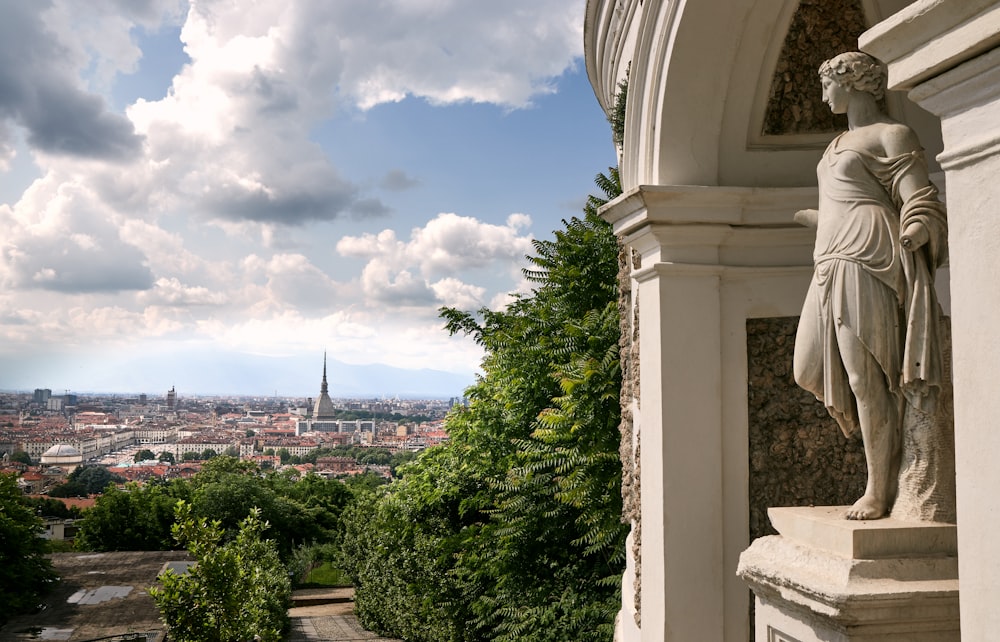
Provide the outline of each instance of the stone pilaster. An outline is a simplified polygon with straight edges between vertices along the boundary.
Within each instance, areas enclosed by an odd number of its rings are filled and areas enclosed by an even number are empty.
[[[652,186],[633,189],[606,206],[602,214],[638,261],[633,261],[631,292],[638,305],[637,325],[642,357],[638,365],[638,404],[633,405],[632,444],[642,444],[633,468],[641,485],[637,514],[629,517],[641,530],[640,555],[630,552],[626,586],[634,576],[640,578],[642,591],[625,590],[618,639],[662,642],[672,640],[745,641],[749,603],[746,589],[735,575],[738,556],[748,543],[747,469],[748,465],[746,318],[798,314],[811,271],[812,232],[791,223],[793,212],[815,202],[814,188],[764,189],[720,187]],[[641,613],[641,630],[634,622],[633,596],[638,596]]]
[[[957,515],[959,539],[959,568],[962,581],[961,610],[963,634],[967,640],[994,640],[1000,627],[1000,552],[995,545],[1000,519],[996,509],[996,489],[1000,487],[1000,467],[996,463],[1000,440],[996,425],[1000,412],[1000,396],[996,392],[996,368],[1000,360],[1000,286],[1000,215],[997,210],[1000,199],[1000,57],[1000,3],[996,0],[919,0],[862,35],[861,48],[888,63],[890,89],[906,90],[911,100],[940,118],[944,148],[938,159],[946,174],[951,276]]]

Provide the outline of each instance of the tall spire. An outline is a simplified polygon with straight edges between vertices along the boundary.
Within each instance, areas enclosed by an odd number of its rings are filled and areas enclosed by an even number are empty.
[[[313,412],[313,420],[331,420],[336,418],[336,411],[332,401],[328,393],[327,368],[327,356],[325,351],[324,356],[323,374],[320,393],[319,397],[316,399]]]
[[[329,394],[328,393],[327,372],[326,368],[327,356],[324,350],[323,373],[321,385],[321,395]]]

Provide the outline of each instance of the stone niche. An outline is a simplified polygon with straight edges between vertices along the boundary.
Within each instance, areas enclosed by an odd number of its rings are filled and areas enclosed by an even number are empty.
[[[776,506],[824,506],[850,504],[863,493],[866,477],[863,444],[859,437],[846,438],[820,401],[794,383],[792,370],[793,353],[798,317],[749,319],[746,324],[747,331],[750,540],[766,535],[777,534],[767,518],[767,509]]]
[[[777,534],[768,517],[768,508],[776,506],[836,506],[850,503],[863,492],[866,479],[863,445],[860,438],[846,438],[823,405],[808,392],[798,387],[793,380],[793,353],[798,317],[752,318],[746,321],[748,378],[749,498],[749,540]],[[755,604],[750,601],[750,640],[754,640]]]

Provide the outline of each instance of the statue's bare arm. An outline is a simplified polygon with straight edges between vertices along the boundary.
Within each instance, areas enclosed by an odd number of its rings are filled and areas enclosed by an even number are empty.
[[[794,221],[799,224],[807,227],[816,228],[818,221],[818,210],[814,209],[805,209],[797,211],[794,215]]]
[[[915,134],[907,125],[895,124],[884,129],[881,141],[888,157],[893,157],[923,151]],[[899,194],[902,202],[906,203],[917,191],[927,186],[929,181],[925,166],[920,162],[911,168],[899,181]],[[923,224],[917,221],[913,221],[901,232],[900,241],[903,248],[909,251],[914,251],[929,241],[929,232]]]

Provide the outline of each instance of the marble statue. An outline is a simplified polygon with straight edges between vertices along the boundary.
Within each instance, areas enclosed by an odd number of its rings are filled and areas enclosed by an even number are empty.
[[[942,383],[942,357],[939,342],[939,308],[934,291],[934,271],[945,261],[947,230],[945,209],[928,177],[923,151],[913,130],[884,114],[878,104],[885,90],[886,74],[884,64],[861,52],[847,52],[827,61],[819,68],[824,100],[833,112],[847,115],[849,128],[829,144],[818,166],[819,209],[797,211],[795,221],[815,228],[814,273],[804,304],[795,345],[794,372],[796,382],[823,402],[846,436],[861,432],[867,464],[867,483],[863,496],[847,510],[847,519],[877,519],[887,516],[895,498],[900,465],[903,422],[907,404],[925,413],[934,413]]]

